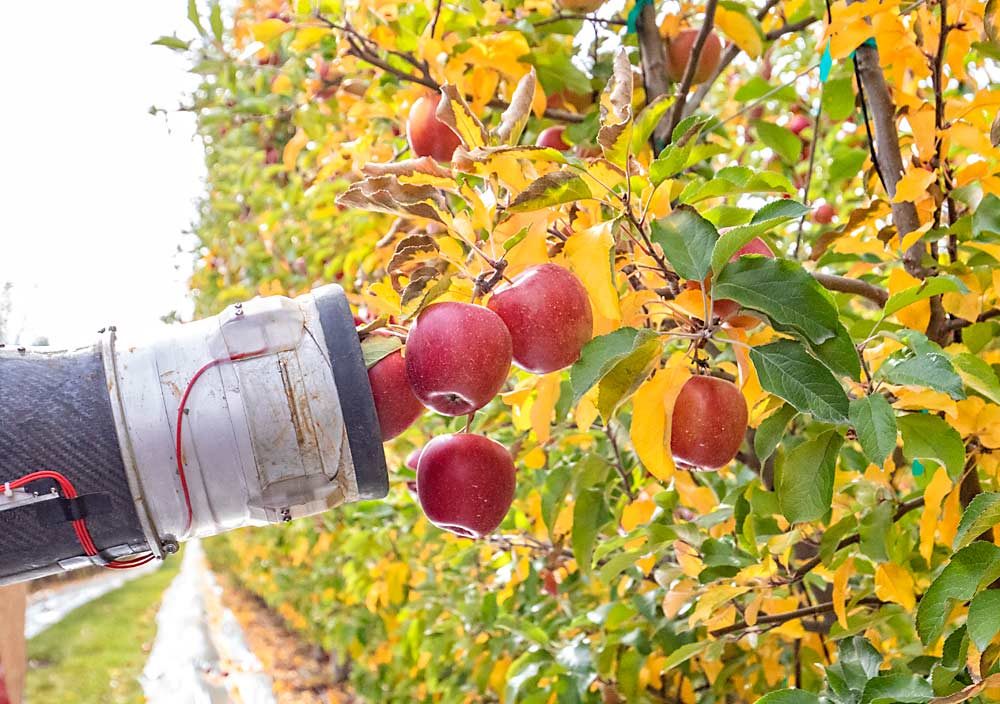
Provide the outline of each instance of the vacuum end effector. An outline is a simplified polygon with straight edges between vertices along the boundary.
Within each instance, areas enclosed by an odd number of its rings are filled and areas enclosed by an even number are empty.
[[[351,310],[341,287],[330,284],[298,298],[266,297],[231,306],[217,316],[169,328],[166,335],[150,343],[129,339],[126,331],[105,330],[97,347],[70,353],[37,353],[13,367],[8,353],[0,354],[0,381],[26,373],[41,379],[50,377],[48,366],[82,368],[80,360],[93,360],[88,372],[68,394],[86,398],[86,414],[60,419],[62,400],[47,398],[48,427],[71,424],[65,457],[53,457],[52,449],[37,461],[60,468],[81,495],[97,492],[112,495],[114,510],[107,516],[91,515],[86,518],[97,549],[106,555],[136,554],[137,543],[157,557],[177,551],[177,543],[191,537],[212,535],[243,526],[282,522],[324,511],[343,503],[386,496],[388,477],[374,402]],[[24,567],[27,578],[102,561],[96,558],[84,559],[71,531],[61,528],[62,547]],[[0,489],[13,471],[27,474],[35,469],[30,438],[17,449],[18,463],[0,461]],[[0,510],[0,525],[7,521],[29,535],[31,506],[20,497],[22,506]],[[11,566],[25,559],[3,554],[9,549],[0,540],[0,583],[11,580]],[[9,425],[2,438],[16,444],[32,424]],[[96,432],[100,437],[96,446],[110,451],[102,455],[79,450],[81,443]],[[39,387],[49,394],[63,393],[66,383]],[[127,545],[102,545],[102,534]],[[4,424],[3,394],[0,388],[0,431]],[[101,531],[104,523],[116,523],[116,530]]]

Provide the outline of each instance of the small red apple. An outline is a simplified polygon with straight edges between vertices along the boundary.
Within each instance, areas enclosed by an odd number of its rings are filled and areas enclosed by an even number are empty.
[[[445,415],[456,416],[471,413],[488,403],[501,389],[508,375],[512,358],[511,336],[503,321],[496,313],[482,306],[456,302],[434,303],[422,312],[409,332],[405,356],[407,378],[415,395],[425,406]]]
[[[565,151],[570,149],[570,145],[565,142],[563,138],[563,134],[565,130],[565,126],[560,125],[547,128],[538,135],[536,142],[536,146],[553,148],[560,151]]]
[[[671,451],[674,458],[684,464],[707,469],[715,469],[723,467],[733,459],[738,451],[747,429],[748,413],[746,402],[740,390],[731,382],[711,376],[694,376],[685,383],[676,399],[671,420]]]
[[[764,240],[759,237],[756,237],[739,249],[734,254],[729,261],[735,261],[745,255],[756,254],[762,255],[769,258],[774,258],[774,253]]]
[[[417,490],[422,509],[431,522],[442,529],[464,537],[478,538],[495,531],[503,520],[513,500],[516,486],[515,469],[512,457],[505,447],[482,435],[460,433],[433,438],[422,450],[417,471]]]
[[[445,124],[436,118],[436,111],[441,97],[440,93],[421,97],[412,105],[407,122],[407,136],[413,154],[418,157],[429,156],[441,162],[449,162],[455,150],[461,143],[459,137]]]
[[[423,448],[417,448],[412,451],[407,457],[405,461],[405,465],[406,467],[415,471],[417,468],[422,449]]]
[[[808,118],[799,114],[795,114],[790,120],[788,124],[788,129],[796,135],[798,135],[811,124]]]
[[[528,268],[516,277],[508,287],[499,290],[490,298],[488,305],[502,320],[510,332],[513,348],[513,361],[521,368],[536,374],[548,373],[571,365],[578,359],[582,348],[591,339],[593,332],[593,316],[587,292],[580,280],[565,268],[549,263]]]
[[[828,203],[823,203],[816,208],[813,213],[813,220],[819,224],[828,224],[833,220],[835,213],[833,206]]]
[[[397,350],[383,358],[367,371],[374,399],[383,442],[387,441],[397,436],[412,424],[423,413],[424,408],[414,395],[407,381],[405,361],[401,352]]]
[[[693,46],[699,33],[699,29],[684,29],[675,36],[668,39],[666,57],[666,69],[669,76],[675,83],[682,80],[688,64],[691,58]],[[701,83],[708,79],[720,65],[722,45],[718,36],[714,31],[710,31],[706,38],[693,78],[693,84]]]

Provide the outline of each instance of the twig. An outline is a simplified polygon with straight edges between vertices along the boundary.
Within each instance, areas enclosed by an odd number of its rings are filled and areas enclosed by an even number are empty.
[[[670,110],[665,137],[669,142],[674,129],[680,121],[687,99],[687,94],[691,86],[700,61],[703,49],[709,34],[713,30],[715,12],[718,0],[707,0],[704,12],[704,18],[703,23],[692,47],[686,68],[680,84],[677,89],[675,101]]]
[[[799,618],[825,613],[832,612],[834,608],[833,602],[826,602],[812,606],[806,607],[783,613],[759,616],[754,627],[742,620],[729,626],[711,631],[709,634],[717,638],[761,625],[781,624]],[[885,602],[872,596],[858,600],[857,605],[883,606]]]
[[[434,15],[430,25],[430,35],[432,39],[434,38],[438,21],[442,10],[443,0],[437,0]]]
[[[882,288],[859,279],[818,272],[812,273],[813,278],[825,288],[832,291],[860,295],[883,307],[887,301],[889,296],[888,291]]]
[[[563,21],[580,20],[612,26],[627,26],[627,21],[612,18],[608,19],[599,18],[595,16],[586,14],[566,13],[559,13],[550,17],[532,23],[532,26],[538,27]]]
[[[625,470],[620,450],[617,441],[614,436],[614,432],[609,425],[605,425],[604,429],[614,453],[616,469],[623,482],[623,489],[630,500],[634,501],[636,497],[631,485],[631,481],[627,471]]]
[[[935,100],[935,153],[933,167],[939,171],[939,178],[942,185],[942,193],[940,201],[935,209],[934,218],[934,227],[940,227],[942,209],[946,201],[947,189],[947,171],[943,154],[943,134],[945,117],[944,112],[945,107],[943,92],[944,88],[943,69],[947,36],[950,29],[947,20],[947,0],[939,0],[940,11],[939,38],[938,45],[933,64],[932,80]],[[951,220],[955,215],[951,213]]]

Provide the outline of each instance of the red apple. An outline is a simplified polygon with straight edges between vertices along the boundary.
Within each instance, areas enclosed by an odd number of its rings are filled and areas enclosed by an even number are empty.
[[[536,146],[545,147],[550,147],[560,151],[565,151],[570,149],[570,145],[565,142],[563,138],[563,134],[565,130],[564,126],[560,125],[547,128],[540,133],[536,140]]]
[[[734,254],[729,261],[735,261],[745,255],[756,254],[762,255],[769,258],[774,258],[774,253],[764,240],[759,237],[756,237],[739,249]]]
[[[511,336],[499,315],[484,307],[455,301],[432,304],[422,312],[409,332],[405,357],[407,378],[415,395],[425,406],[445,415],[456,416],[470,413],[484,406],[499,392],[508,375],[512,358]]]
[[[699,33],[699,29],[687,29],[668,39],[666,57],[666,67],[669,77],[675,82],[681,82],[691,57],[693,46]],[[722,46],[720,39],[714,31],[710,31],[703,46],[701,54],[693,78],[693,84],[701,83],[708,79],[718,67],[720,62]]]
[[[405,461],[405,465],[406,467],[415,471],[417,468],[422,448],[417,448],[412,451],[407,457]]]
[[[734,458],[742,442],[747,429],[748,413],[746,402],[740,390],[731,382],[711,376],[695,376],[688,380],[681,389],[674,406],[671,423],[671,451],[674,458],[684,464],[707,469],[722,468]]]
[[[813,213],[813,220],[819,224],[828,224],[833,220],[835,213],[833,206],[828,203],[823,203],[816,208]]]
[[[799,114],[795,114],[790,120],[788,124],[788,129],[796,135],[798,135],[811,124],[808,118]]]
[[[593,332],[593,316],[587,292],[578,278],[565,268],[552,264],[542,264],[528,269],[515,277],[511,285],[497,291],[488,302],[488,307],[499,316],[510,332],[513,348],[513,361],[520,367],[532,373],[543,374],[558,370],[573,364],[579,357],[582,347],[591,339]]]
[[[460,139],[448,126],[436,118],[436,111],[441,97],[440,93],[421,97],[412,105],[407,122],[407,136],[413,154],[418,157],[429,156],[444,163],[450,161],[455,150],[460,144]]]
[[[402,353],[398,350],[383,358],[367,371],[374,399],[383,442],[387,441],[397,436],[413,423],[423,412],[424,408],[414,395],[407,381],[405,362]]]
[[[428,519],[439,528],[464,537],[479,538],[496,530],[509,509],[514,497],[516,483],[513,459],[505,447],[486,437],[474,434],[461,433],[434,438],[422,449],[417,471],[417,487],[420,503]]]

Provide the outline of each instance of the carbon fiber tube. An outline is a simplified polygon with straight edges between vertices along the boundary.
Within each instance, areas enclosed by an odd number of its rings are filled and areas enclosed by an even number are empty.
[[[63,353],[46,353],[17,349],[0,349],[0,491],[2,482],[44,469],[60,472],[71,479],[80,495],[101,494],[110,499],[110,511],[88,517],[87,523],[96,545],[109,559],[148,550],[126,477],[100,352],[96,347]],[[34,578],[90,564],[69,522],[45,523],[36,507],[30,506],[0,512],[0,584]],[[48,492],[47,482],[40,482],[31,489]]]

